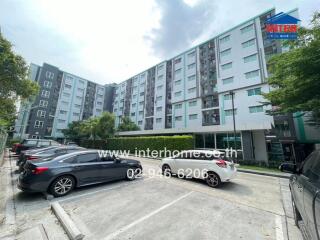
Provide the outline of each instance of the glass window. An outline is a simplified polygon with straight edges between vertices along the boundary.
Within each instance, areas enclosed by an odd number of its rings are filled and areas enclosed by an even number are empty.
[[[156,110],[158,112],[162,111],[162,107],[157,107]]]
[[[189,116],[189,120],[196,120],[198,117],[198,115],[196,114],[190,114]]]
[[[242,35],[243,34],[249,32],[253,30],[253,24],[252,24],[250,25],[249,25],[245,27],[240,29]]]
[[[228,35],[220,39],[220,43],[225,43],[229,41],[230,39],[230,35]]]
[[[181,109],[182,108],[182,104],[176,104],[175,107],[175,109]]]
[[[225,50],[221,52],[220,51],[220,56],[223,57],[231,54],[231,48]]]
[[[188,93],[190,93],[188,94],[196,92],[196,87],[188,89]]]
[[[181,85],[182,80],[176,80],[175,83],[176,86]]]
[[[182,121],[182,116],[176,116],[175,119],[175,121]]]
[[[189,107],[192,107],[197,105],[197,101],[190,101],[189,103]]]
[[[263,112],[263,106],[251,106],[253,107],[249,107],[249,111],[250,113],[254,113]]]
[[[194,69],[196,65],[194,64],[196,63],[193,63],[188,65],[188,70]]]
[[[247,56],[242,59],[244,59],[244,63],[253,62],[251,61],[256,61],[257,59],[257,54],[254,54]]]
[[[194,75],[192,75],[188,77],[188,81],[192,81],[195,80],[196,76]]]
[[[227,109],[229,110],[225,110],[225,116],[233,116],[233,110],[231,109]],[[234,113],[236,116],[237,112],[237,109],[234,109]]]
[[[302,174],[307,177],[312,181],[316,181],[320,180],[320,153],[317,151],[309,155],[305,161],[302,169]]]
[[[162,122],[162,118],[156,118],[156,123],[161,123]]]
[[[254,70],[256,71],[252,71],[245,73],[246,80],[247,79],[254,78],[259,76],[259,70]]]
[[[86,163],[95,162],[99,162],[98,155],[95,153],[91,153],[87,154],[82,154],[77,156],[76,158],[78,163]]]
[[[248,96],[261,95],[261,88],[253,88],[255,89],[251,89],[247,90],[248,94]]]
[[[223,84],[229,84],[233,82],[234,77],[230,77],[228,78],[222,79]]]
[[[175,97],[177,97],[181,96],[181,91],[177,92],[174,93]]]
[[[232,62],[228,63],[221,65],[221,69],[224,70],[226,70],[232,68]]]
[[[255,45],[255,39],[250,39],[252,40],[249,40],[245,42],[242,43],[242,47],[245,48]]]

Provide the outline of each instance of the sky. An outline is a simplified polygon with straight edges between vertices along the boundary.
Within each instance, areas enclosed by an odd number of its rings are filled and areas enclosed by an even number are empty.
[[[208,0],[119,0],[115,1],[107,0],[0,0],[0,26],[2,34],[13,43],[15,51],[24,57],[28,63],[34,63],[41,65],[45,62],[57,66],[62,70],[101,84],[118,83],[131,77],[204,41],[238,24],[271,8],[275,7],[277,12],[285,12],[298,7],[302,25],[307,25],[314,11],[320,9],[320,0],[314,0]]]

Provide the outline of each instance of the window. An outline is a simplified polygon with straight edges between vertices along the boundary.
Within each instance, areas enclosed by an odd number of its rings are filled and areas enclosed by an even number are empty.
[[[189,116],[189,120],[196,120],[198,116],[197,114],[190,114]]]
[[[196,76],[194,75],[192,75],[188,77],[188,81],[192,81],[195,80]]]
[[[67,111],[63,110],[61,110],[58,112],[62,115],[67,114]]]
[[[174,95],[176,97],[177,97],[181,96],[182,92],[180,90],[179,92],[175,92]]]
[[[34,128],[42,128],[44,123],[43,121],[36,120],[34,126]]]
[[[181,74],[182,70],[181,69],[177,69],[176,71],[175,69],[175,75],[177,75]]]
[[[80,92],[84,92],[84,89],[80,88],[76,89]]]
[[[249,111],[250,113],[254,113],[263,112],[263,106],[251,106],[253,107],[249,107]]]
[[[255,39],[250,39],[252,40],[249,40],[245,42],[242,43],[242,47],[245,48],[255,45]]]
[[[132,108],[135,108],[136,107],[136,103],[134,103],[133,105],[132,103]]]
[[[144,92],[142,92],[141,91],[140,96],[144,96]]]
[[[58,123],[65,123],[66,121],[67,120],[59,119],[58,118]]]
[[[221,69],[224,70],[226,70],[232,68],[232,62],[228,63],[221,65]]]
[[[64,87],[66,89],[71,89],[72,86],[69,84],[65,84]]]
[[[228,35],[220,39],[220,43],[225,43],[229,41],[230,39],[230,35]]]
[[[156,110],[158,112],[162,111],[162,107],[157,107]]]
[[[161,101],[162,100],[162,96],[158,96],[156,99],[156,101]]]
[[[50,92],[45,90],[42,90],[41,95],[42,97],[49,98],[50,94]]]
[[[54,73],[50,72],[51,71],[46,71],[46,78],[51,79],[55,78],[54,77]]]
[[[137,95],[135,93],[132,97],[133,99],[137,97]]]
[[[253,77],[258,77],[259,75],[259,70],[254,70],[256,71],[252,71],[245,73],[245,75],[246,79],[255,78]]]
[[[302,170],[302,174],[308,178],[309,178],[311,182],[318,181],[320,178],[320,156],[319,152],[312,152],[314,153],[310,154],[304,162]]]
[[[250,25],[249,25],[245,27],[240,29],[242,35],[243,34],[249,32],[253,30],[253,24],[252,24]]]
[[[77,104],[74,104],[74,107],[77,108],[81,108],[81,105]]]
[[[156,118],[156,123],[161,123],[162,122],[162,118]]]
[[[132,112],[131,115],[133,118],[135,116],[135,112]]]
[[[103,98],[103,95],[101,94],[97,94],[98,99],[99,98]]]
[[[255,89],[251,89],[247,90],[248,96],[261,95],[261,88],[253,88]]]
[[[158,71],[161,71],[163,69],[163,65],[159,65],[158,67]]]
[[[177,104],[176,106],[175,104],[175,109],[181,109],[182,108],[182,104]]]
[[[139,111],[139,115],[142,116],[143,115],[143,111]]]
[[[174,60],[174,63],[177,64],[181,63],[181,58],[178,58]]]
[[[229,84],[233,82],[233,77],[229,77],[229,78],[222,79],[223,84]]]
[[[98,160],[99,162],[98,155],[94,153],[90,153],[88,154],[82,154],[77,156],[76,159],[78,163],[83,163],[98,162]]]
[[[143,121],[139,120],[141,121],[138,121],[138,125],[142,125]]]
[[[227,109],[229,110],[225,110],[225,116],[233,116],[233,110],[231,109]],[[237,109],[234,109],[234,113],[236,116],[237,112]]]
[[[188,58],[194,58],[195,56],[195,51],[192,52],[188,54]]]
[[[62,101],[63,106],[64,105],[68,105],[68,102],[64,101]]]
[[[257,59],[257,54],[253,54],[251,55],[250,55],[246,57],[243,58],[244,62],[244,63],[253,62],[251,61],[256,61]]]
[[[82,86],[84,83],[84,81],[83,80],[79,80],[79,82]]]
[[[82,97],[81,96],[77,96],[75,97],[79,100],[82,100]]]
[[[144,104],[144,102],[142,101],[138,103],[140,104],[138,105],[143,106]]]
[[[188,70],[190,70],[194,69],[196,65],[194,64],[196,63],[193,63],[188,65]]]
[[[159,75],[158,77],[158,81],[162,81],[163,79],[163,75]]]
[[[197,105],[197,101],[190,101],[189,103],[189,107],[193,107]]]
[[[63,93],[63,96],[66,97],[70,97],[70,93]]]
[[[73,116],[80,116],[80,113],[75,113],[74,111]],[[116,112],[116,109],[115,110]]]
[[[40,110],[38,110],[37,113],[37,117],[39,117],[44,118],[46,114],[46,111]]]
[[[161,85],[157,87],[157,91],[158,91],[162,90],[163,86],[164,85]]]
[[[47,88],[51,88],[52,86],[52,82],[46,81],[45,80],[43,86]]]
[[[188,93],[190,93],[188,94],[196,92],[196,87],[188,89]]]
[[[231,54],[231,48],[225,50],[221,52],[220,51],[220,56],[223,57],[224,57]]]
[[[182,121],[182,116],[176,116],[175,119],[175,121]]]
[[[231,94],[225,94],[224,96],[224,100],[232,100],[232,98]],[[235,98],[235,95],[234,96]]]
[[[39,107],[47,107],[48,103],[48,101],[44,100],[40,100],[39,105]]]
[[[182,80],[176,80],[175,83],[176,86],[181,85]]]

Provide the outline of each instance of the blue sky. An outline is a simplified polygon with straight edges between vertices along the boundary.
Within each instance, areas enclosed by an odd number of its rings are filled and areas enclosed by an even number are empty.
[[[0,0],[0,24],[1,30],[5,37],[13,43],[17,53],[21,54],[27,61],[42,65],[43,61],[57,66],[63,70],[102,84],[114,82],[120,82],[166,59],[170,58],[183,51],[237,24],[275,6],[277,12],[290,10],[298,7],[303,26],[307,24],[314,10],[320,10],[319,0],[243,0],[239,1],[191,0],[119,0],[115,1],[103,0]]]

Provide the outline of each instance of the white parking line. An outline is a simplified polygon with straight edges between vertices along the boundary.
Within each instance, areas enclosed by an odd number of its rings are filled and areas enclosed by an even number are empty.
[[[141,181],[146,181],[153,178],[147,177],[149,178],[144,178],[141,180],[136,180],[136,181],[124,184],[119,184],[115,186],[111,187],[109,187],[101,189],[94,191],[86,192],[88,193],[79,194],[67,197],[60,199],[54,199],[50,202],[62,202],[78,198],[84,197],[90,195],[95,194],[106,191],[113,190],[118,188],[127,186],[132,185]]]
[[[284,235],[282,225],[282,220],[281,216],[277,215],[275,216],[275,220],[276,236],[276,240],[284,240]]]
[[[166,204],[159,208],[144,216],[129,224],[112,233],[105,238],[103,239],[106,240],[110,240],[116,237],[120,234],[128,230],[138,224],[149,218],[167,208],[179,201],[189,196],[189,195],[194,192],[193,191],[189,192],[167,204]]]

